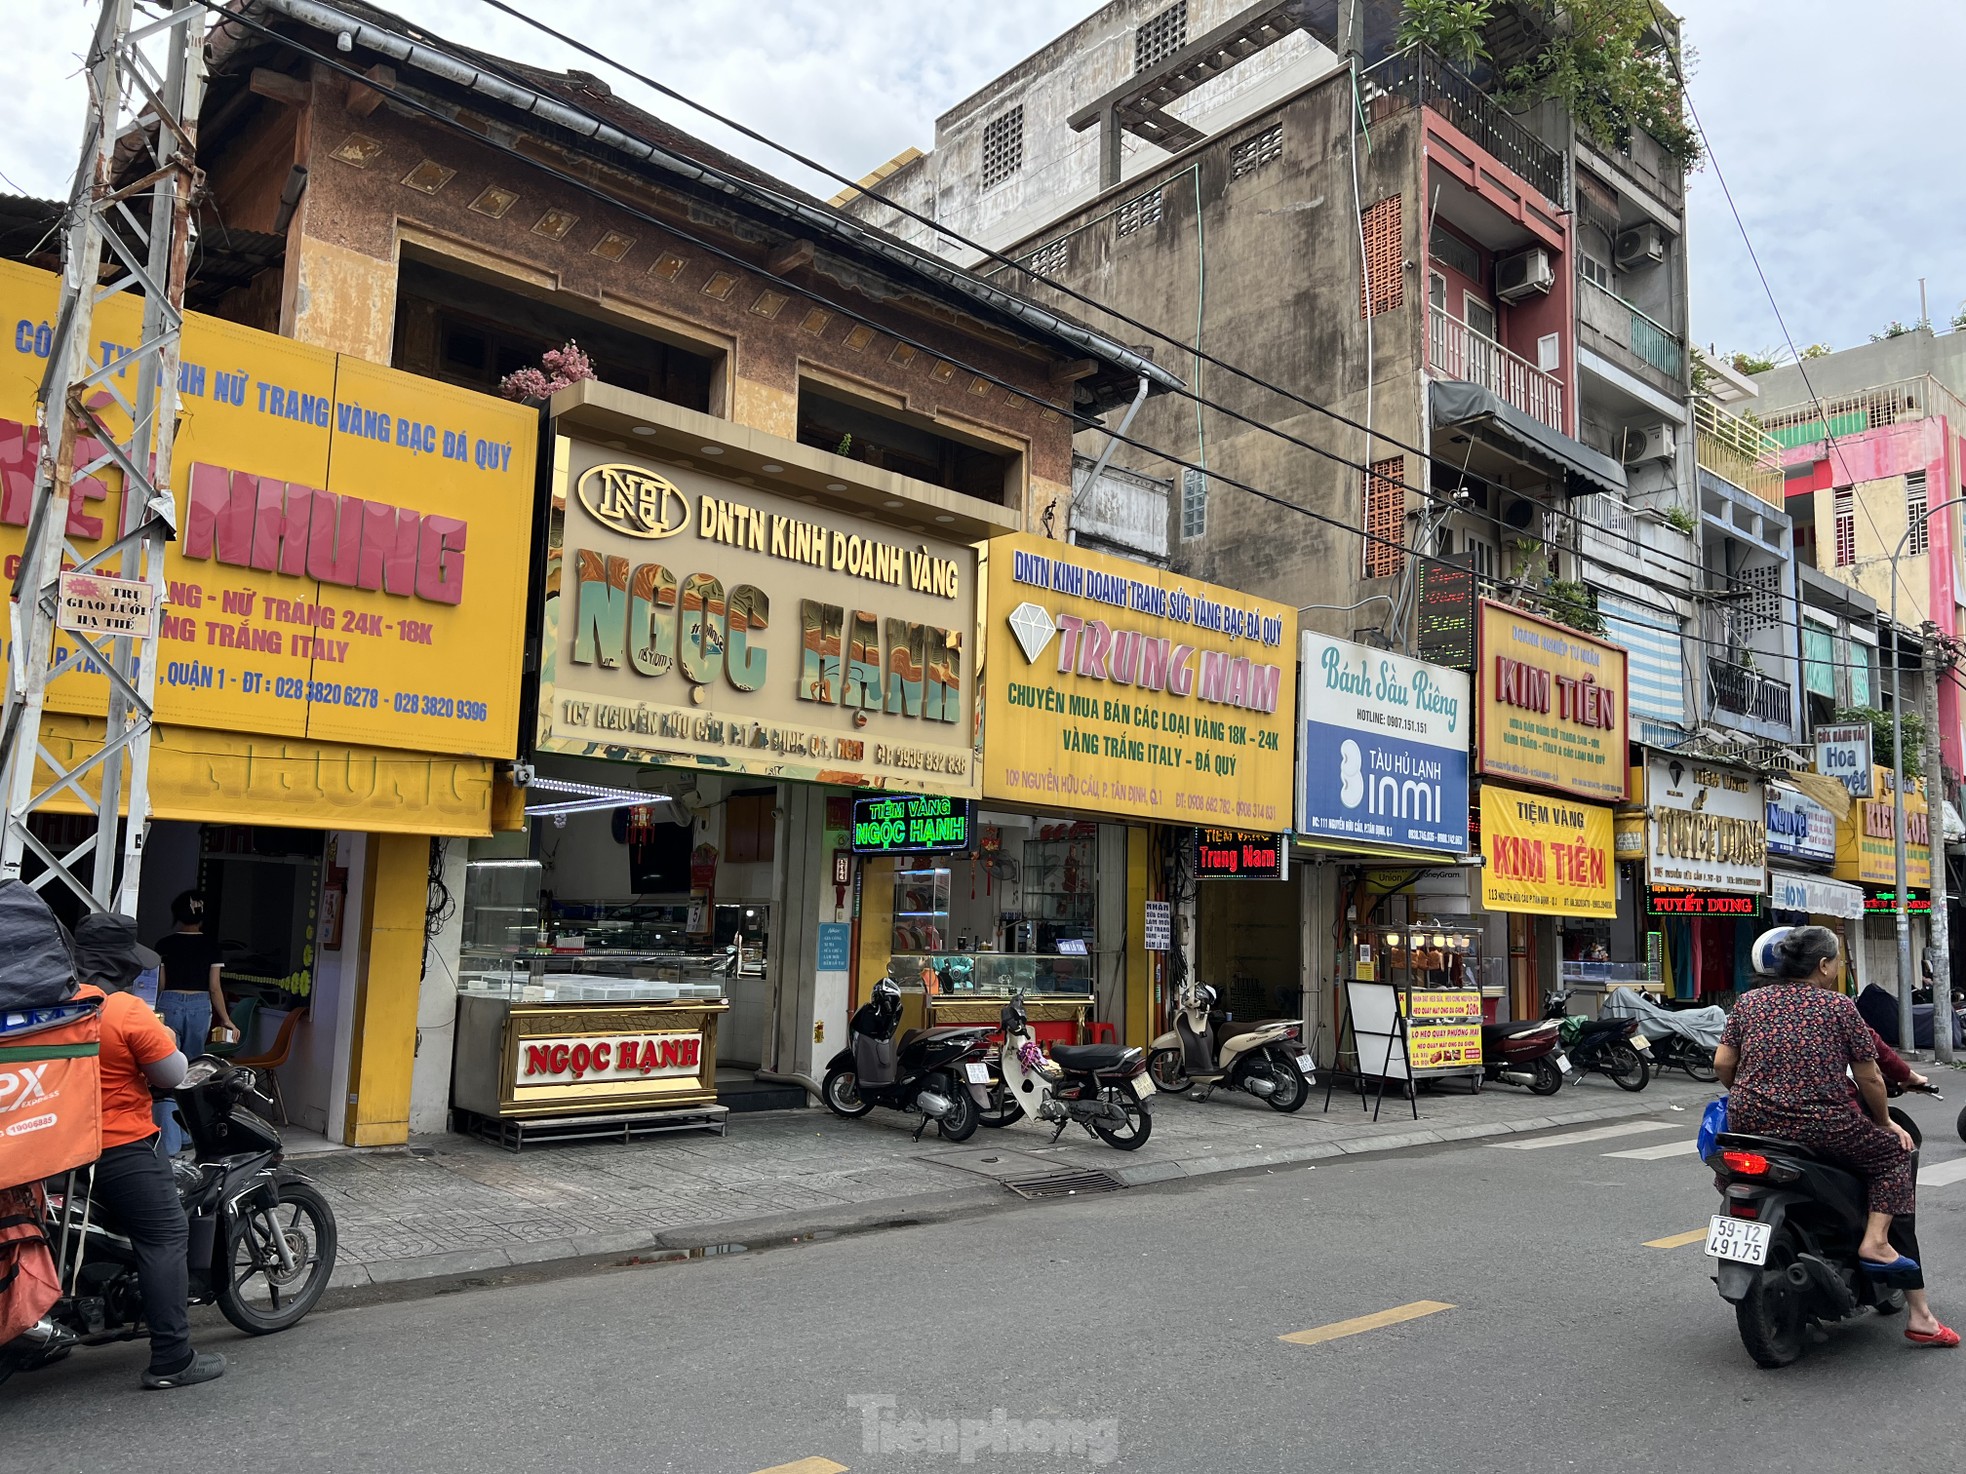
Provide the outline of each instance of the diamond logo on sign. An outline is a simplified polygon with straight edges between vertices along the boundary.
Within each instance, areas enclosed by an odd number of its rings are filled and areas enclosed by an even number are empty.
[[[1048,611],[1028,601],[1020,604],[1009,613],[1008,620],[1015,636],[1028,661],[1033,664],[1047,647],[1057,629]]]

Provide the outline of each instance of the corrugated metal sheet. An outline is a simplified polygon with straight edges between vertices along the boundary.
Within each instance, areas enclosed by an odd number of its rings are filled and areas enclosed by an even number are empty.
[[[1609,638],[1629,651],[1629,709],[1635,717],[1647,717],[1684,726],[1687,722],[1683,643],[1678,623],[1669,616],[1601,593],[1598,607],[1605,620]]]

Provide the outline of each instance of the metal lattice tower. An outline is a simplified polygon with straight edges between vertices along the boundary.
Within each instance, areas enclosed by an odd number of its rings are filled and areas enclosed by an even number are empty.
[[[29,526],[10,603],[13,652],[0,728],[0,783],[7,805],[0,855],[0,876],[16,879],[29,852],[49,867],[33,884],[61,880],[92,907],[134,913],[149,813],[148,784],[156,639],[65,634],[57,650],[56,608],[63,568],[147,582],[153,609],[164,604],[164,547],[176,528],[171,480],[192,201],[203,182],[195,163],[196,124],[204,86],[204,8],[190,3],[153,21],[133,26],[134,0],[104,0],[86,65],[90,99],[78,166],[64,221],[62,289],[52,348],[40,393],[41,440]],[[86,740],[61,762],[41,741],[47,691],[54,681],[79,682],[107,677],[110,699],[99,742]],[[76,476],[120,476],[117,539],[85,559],[67,541],[71,493]],[[130,290],[144,300],[141,332],[130,352],[105,363],[92,360],[94,308],[107,298]],[[98,815],[95,834],[58,855],[29,831],[29,816],[65,793]],[[103,450],[78,466],[78,437],[87,437]],[[133,398],[118,385],[132,369],[137,376]],[[118,844],[120,811],[129,819]]]

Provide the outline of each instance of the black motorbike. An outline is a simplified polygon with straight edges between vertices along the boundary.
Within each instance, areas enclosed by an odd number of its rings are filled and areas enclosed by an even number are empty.
[[[281,1137],[272,1125],[244,1103],[260,1086],[254,1071],[203,1055],[193,1061],[173,1095],[195,1150],[172,1164],[189,1228],[190,1303],[216,1303],[228,1322],[249,1335],[271,1334],[292,1327],[312,1310],[328,1286],[336,1260],[338,1229],[325,1197],[302,1175],[283,1165]],[[133,1245],[92,1198],[88,1169],[78,1169],[46,1183],[46,1231],[63,1294],[40,1323],[0,1350],[0,1376],[57,1361],[74,1347],[134,1339],[146,1334]]]
[[[1603,1074],[1628,1093],[1642,1091],[1650,1081],[1649,1044],[1640,1030],[1638,1018],[1593,1019],[1566,1013],[1572,993],[1566,990],[1548,995],[1544,1019],[1562,1022],[1562,1045],[1576,1080],[1593,1073]]]
[[[945,1139],[961,1143],[976,1132],[982,1109],[992,1106],[994,1074],[986,1062],[987,1042],[992,1030],[985,1026],[959,1026],[912,1030],[895,1039],[900,1013],[900,990],[889,978],[877,982],[872,998],[855,1013],[849,1024],[849,1044],[829,1061],[821,1092],[825,1107],[844,1119],[860,1119],[877,1105],[922,1116],[914,1135],[918,1141],[931,1120]]]
[[[1798,1360],[1814,1331],[1868,1314],[1889,1315],[1904,1309],[1903,1289],[1859,1266],[1858,1249],[1866,1227],[1866,1186],[1861,1178],[1816,1156],[1807,1147],[1781,1139],[1742,1133],[1721,1133],[1707,1159],[1722,1195],[1722,1212],[1711,1218],[1705,1252],[1717,1261],[1715,1279],[1721,1299],[1734,1306],[1740,1336],[1751,1358],[1762,1368],[1778,1369]],[[1908,1216],[1894,1222],[1890,1237],[1900,1254],[1920,1258],[1913,1224]],[[1918,1142],[1921,1136],[1913,1119],[1893,1106],[1889,1115]]]

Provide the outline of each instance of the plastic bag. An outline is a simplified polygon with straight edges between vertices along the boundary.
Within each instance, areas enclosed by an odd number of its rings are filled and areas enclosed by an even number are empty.
[[[1718,1136],[1728,1131],[1728,1096],[1722,1095],[1710,1102],[1704,1109],[1697,1138],[1697,1154],[1704,1162],[1714,1151]]]

